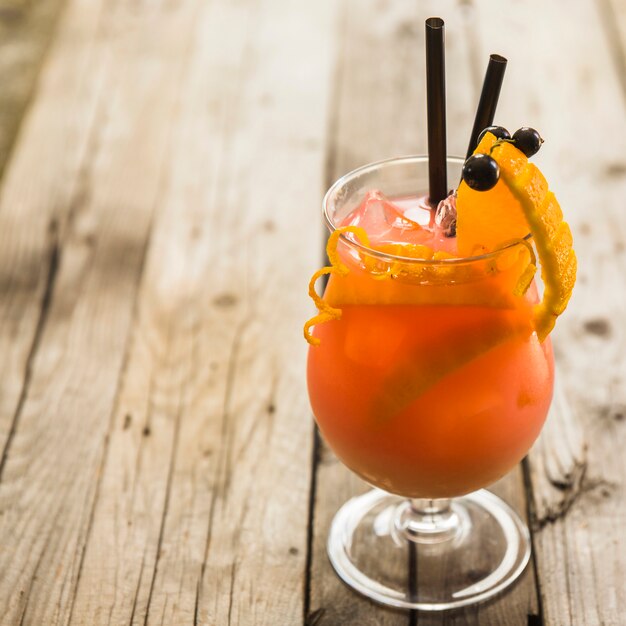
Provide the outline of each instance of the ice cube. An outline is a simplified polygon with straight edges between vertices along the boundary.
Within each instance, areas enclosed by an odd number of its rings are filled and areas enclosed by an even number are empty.
[[[365,229],[372,243],[408,243],[421,244],[428,235],[427,231],[414,219],[415,210],[421,210],[415,205],[408,211],[404,201],[402,207],[385,197],[383,193],[376,189],[367,193],[361,205],[356,209],[343,221],[342,226],[349,225],[359,226]]]
[[[435,214],[435,234],[447,237],[456,237],[456,231],[457,212],[456,207],[456,192],[452,192],[451,194],[439,202]]]
[[[393,203],[403,214],[405,219],[416,223],[425,228],[429,228],[430,226],[432,212],[426,196],[407,196],[409,197],[394,198]]]

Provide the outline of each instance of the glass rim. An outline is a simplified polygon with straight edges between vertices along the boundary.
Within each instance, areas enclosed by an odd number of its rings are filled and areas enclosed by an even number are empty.
[[[350,247],[386,262],[397,262],[436,266],[441,265],[460,265],[497,258],[501,253],[528,242],[532,239],[532,232],[522,238],[518,238],[495,250],[478,255],[445,259],[422,259],[397,255],[380,251],[360,243],[342,233],[338,238]],[[325,194],[322,203],[323,213],[326,224],[331,233],[336,231],[337,227],[329,215],[328,207],[332,196],[336,194],[337,190],[355,177],[394,163],[428,162],[428,155],[404,155],[406,156],[392,157],[366,164],[352,170],[338,178],[329,188]],[[465,159],[458,156],[448,156],[446,160],[449,163],[463,164]]]

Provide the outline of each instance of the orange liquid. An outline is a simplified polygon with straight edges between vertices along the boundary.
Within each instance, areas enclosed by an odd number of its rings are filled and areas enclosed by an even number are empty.
[[[553,385],[553,356],[549,339],[541,345],[532,329],[532,304],[537,298],[534,285],[524,299],[510,296],[521,266],[515,263],[508,271],[480,274],[467,283],[432,286],[399,281],[375,281],[354,263],[347,278],[332,276],[324,297],[332,303],[349,293],[352,303],[342,304],[342,319],[318,325],[313,333],[322,343],[309,349],[308,361],[308,388],[313,411],[324,438],[343,463],[368,482],[398,495],[431,498],[456,496],[481,488],[497,480],[522,459],[540,432],[550,404]]]

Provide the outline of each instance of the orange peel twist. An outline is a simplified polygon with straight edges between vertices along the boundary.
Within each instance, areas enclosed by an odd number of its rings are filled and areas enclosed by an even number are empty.
[[[315,346],[320,345],[320,340],[312,335],[311,331],[313,326],[329,321],[341,319],[342,310],[331,306],[317,294],[315,287],[317,281],[321,276],[333,274],[344,276],[348,274],[349,268],[343,263],[337,250],[340,236],[345,233],[352,233],[364,245],[369,247],[370,243],[366,232],[363,228],[354,226],[345,226],[336,229],[330,235],[326,248],[327,255],[331,265],[323,267],[314,273],[309,283],[308,293],[318,310],[318,314],[309,319],[304,326],[304,337],[309,344]]]

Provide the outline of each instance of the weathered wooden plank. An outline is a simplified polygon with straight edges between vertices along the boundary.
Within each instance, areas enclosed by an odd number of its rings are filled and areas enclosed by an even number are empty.
[[[587,454],[584,434],[579,417],[574,415],[560,383],[557,378],[554,398],[547,421],[541,436],[532,451],[532,462],[529,466],[533,492],[533,511],[532,522],[535,530],[539,530],[549,523],[553,522],[566,514],[580,494],[587,467]]]
[[[619,0],[597,0],[597,6],[608,46],[610,55],[612,59],[617,78],[620,83],[623,97],[626,103],[626,4]]]
[[[300,329],[310,307],[305,290],[289,287],[305,284],[319,257],[318,239],[298,235],[311,229],[319,232],[319,196],[323,183],[326,112],[332,67],[335,12],[331,1],[288,7],[277,0],[201,4],[190,39],[191,54],[180,91],[180,113],[174,129],[168,177],[148,255],[129,360],[125,370],[100,491],[73,613],[73,623],[246,624],[293,624],[302,623],[312,436],[303,373],[305,348]]]
[[[143,15],[127,2],[112,7],[79,0],[71,3],[41,80],[40,93],[7,176],[4,203],[11,202],[0,217],[13,239],[6,248],[9,291],[17,290],[21,270],[28,277],[33,270],[32,230],[42,218],[28,219],[40,211],[44,217],[59,213],[57,271],[23,403],[0,483],[0,534],[4,543],[0,556],[0,604],[3,608],[2,624],[56,624],[69,622],[90,523],[120,372],[124,358],[153,209],[161,190],[162,169],[167,152],[170,124],[178,99],[178,85],[189,45],[180,34],[193,23],[193,7],[187,5],[152,7]]]
[[[579,280],[568,311],[558,323],[553,337],[564,396],[569,410],[555,403],[556,420],[545,429],[542,442],[529,457],[536,519],[535,544],[545,623],[552,624],[620,624],[626,611],[625,573],[626,553],[620,535],[626,521],[624,501],[625,460],[621,453],[626,435],[624,428],[624,337],[621,326],[626,302],[615,286],[623,283],[625,222],[621,208],[626,190],[626,168],[623,139],[626,134],[624,105],[598,3],[585,0],[568,5],[567,23],[578,27],[563,28],[563,13],[556,6],[536,1],[504,8],[496,1],[476,3],[479,36],[495,42],[511,60],[501,102],[504,123],[512,129],[527,124],[540,128],[547,142],[535,159],[554,188],[572,228],[579,260]],[[543,19],[528,21],[528,14],[541,15]]]
[[[14,140],[18,133],[23,115],[35,89],[40,68],[44,56],[57,25],[58,18],[65,4],[65,0],[41,0],[37,2],[28,2],[21,0],[1,0],[0,5],[0,83],[2,87],[0,94],[0,176],[3,171],[11,150]]]
[[[58,237],[75,192],[77,173],[81,167],[95,110],[95,98],[100,85],[87,79],[88,72],[101,72],[97,54],[98,46],[94,31],[97,26],[97,10],[85,8],[80,18],[88,43],[79,43],[67,37],[57,42],[38,84],[38,94],[52,104],[44,106],[35,103],[27,115],[28,122],[22,132],[23,141],[15,152],[3,182],[0,204],[0,353],[4,356],[0,362],[0,447],[3,451],[0,470],[6,459],[6,445],[13,432],[16,414],[23,399],[24,378],[29,376],[33,344],[37,342],[42,320],[46,315],[49,292],[56,268]],[[0,162],[7,158],[12,134],[16,133],[20,115],[19,110],[32,87],[37,68],[32,66],[45,45],[46,12],[53,13],[49,1],[32,13],[23,5],[7,11],[22,27],[19,43],[10,36],[0,46],[6,64],[1,70],[8,86],[0,97],[0,119],[3,107],[7,112],[6,126],[0,125]],[[70,15],[65,23],[65,33],[77,26]],[[32,184],[34,166],[39,167],[36,186]],[[31,29],[43,30],[40,40]],[[28,64],[30,70],[22,72],[22,63]],[[81,102],[80,109],[74,110],[75,102]],[[54,162],[55,168],[41,165]]]
[[[327,107],[333,56],[336,12],[333,1],[310,3],[303,17],[303,4],[269,0],[250,24],[257,36],[248,54],[259,63],[250,65],[247,86],[251,105],[238,121],[242,126],[230,166],[232,185],[224,192],[232,194],[232,245],[241,247],[237,256],[238,270],[245,277],[238,292],[247,311],[247,327],[241,327],[241,342],[232,345],[229,395],[223,408],[226,440],[221,458],[224,470],[221,486],[218,482],[205,552],[204,575],[199,584],[198,619],[207,623],[299,624],[303,617],[304,581],[312,440],[303,375],[305,350],[300,335],[302,315],[310,306],[304,292],[287,287],[300,284],[317,260],[318,243],[313,237],[304,243],[299,235],[318,223],[319,192],[323,184],[323,136],[327,123]],[[244,161],[248,186],[243,194],[237,176]],[[291,178],[287,172],[301,173]],[[170,540],[178,535],[174,528]]]
[[[408,4],[384,2],[355,2],[345,2],[344,26],[341,35],[341,59],[337,77],[336,118],[331,130],[331,150],[328,182],[362,163],[401,154],[426,152],[425,74],[424,55],[424,20],[431,15],[441,15],[446,22],[448,126],[449,154],[465,154],[480,89],[489,54],[497,50],[480,47],[473,36],[476,17],[471,7],[448,9],[435,2],[421,3],[419,7]],[[524,625],[538,613],[533,567],[529,567],[520,581],[509,593],[489,604],[444,615],[412,614],[377,607],[345,587],[334,574],[326,556],[326,540],[333,515],[346,499],[368,488],[342,467],[326,447],[322,446],[317,471],[311,579],[311,617],[318,624],[471,624]],[[495,486],[495,490],[525,517],[526,504],[521,470],[517,470]]]

